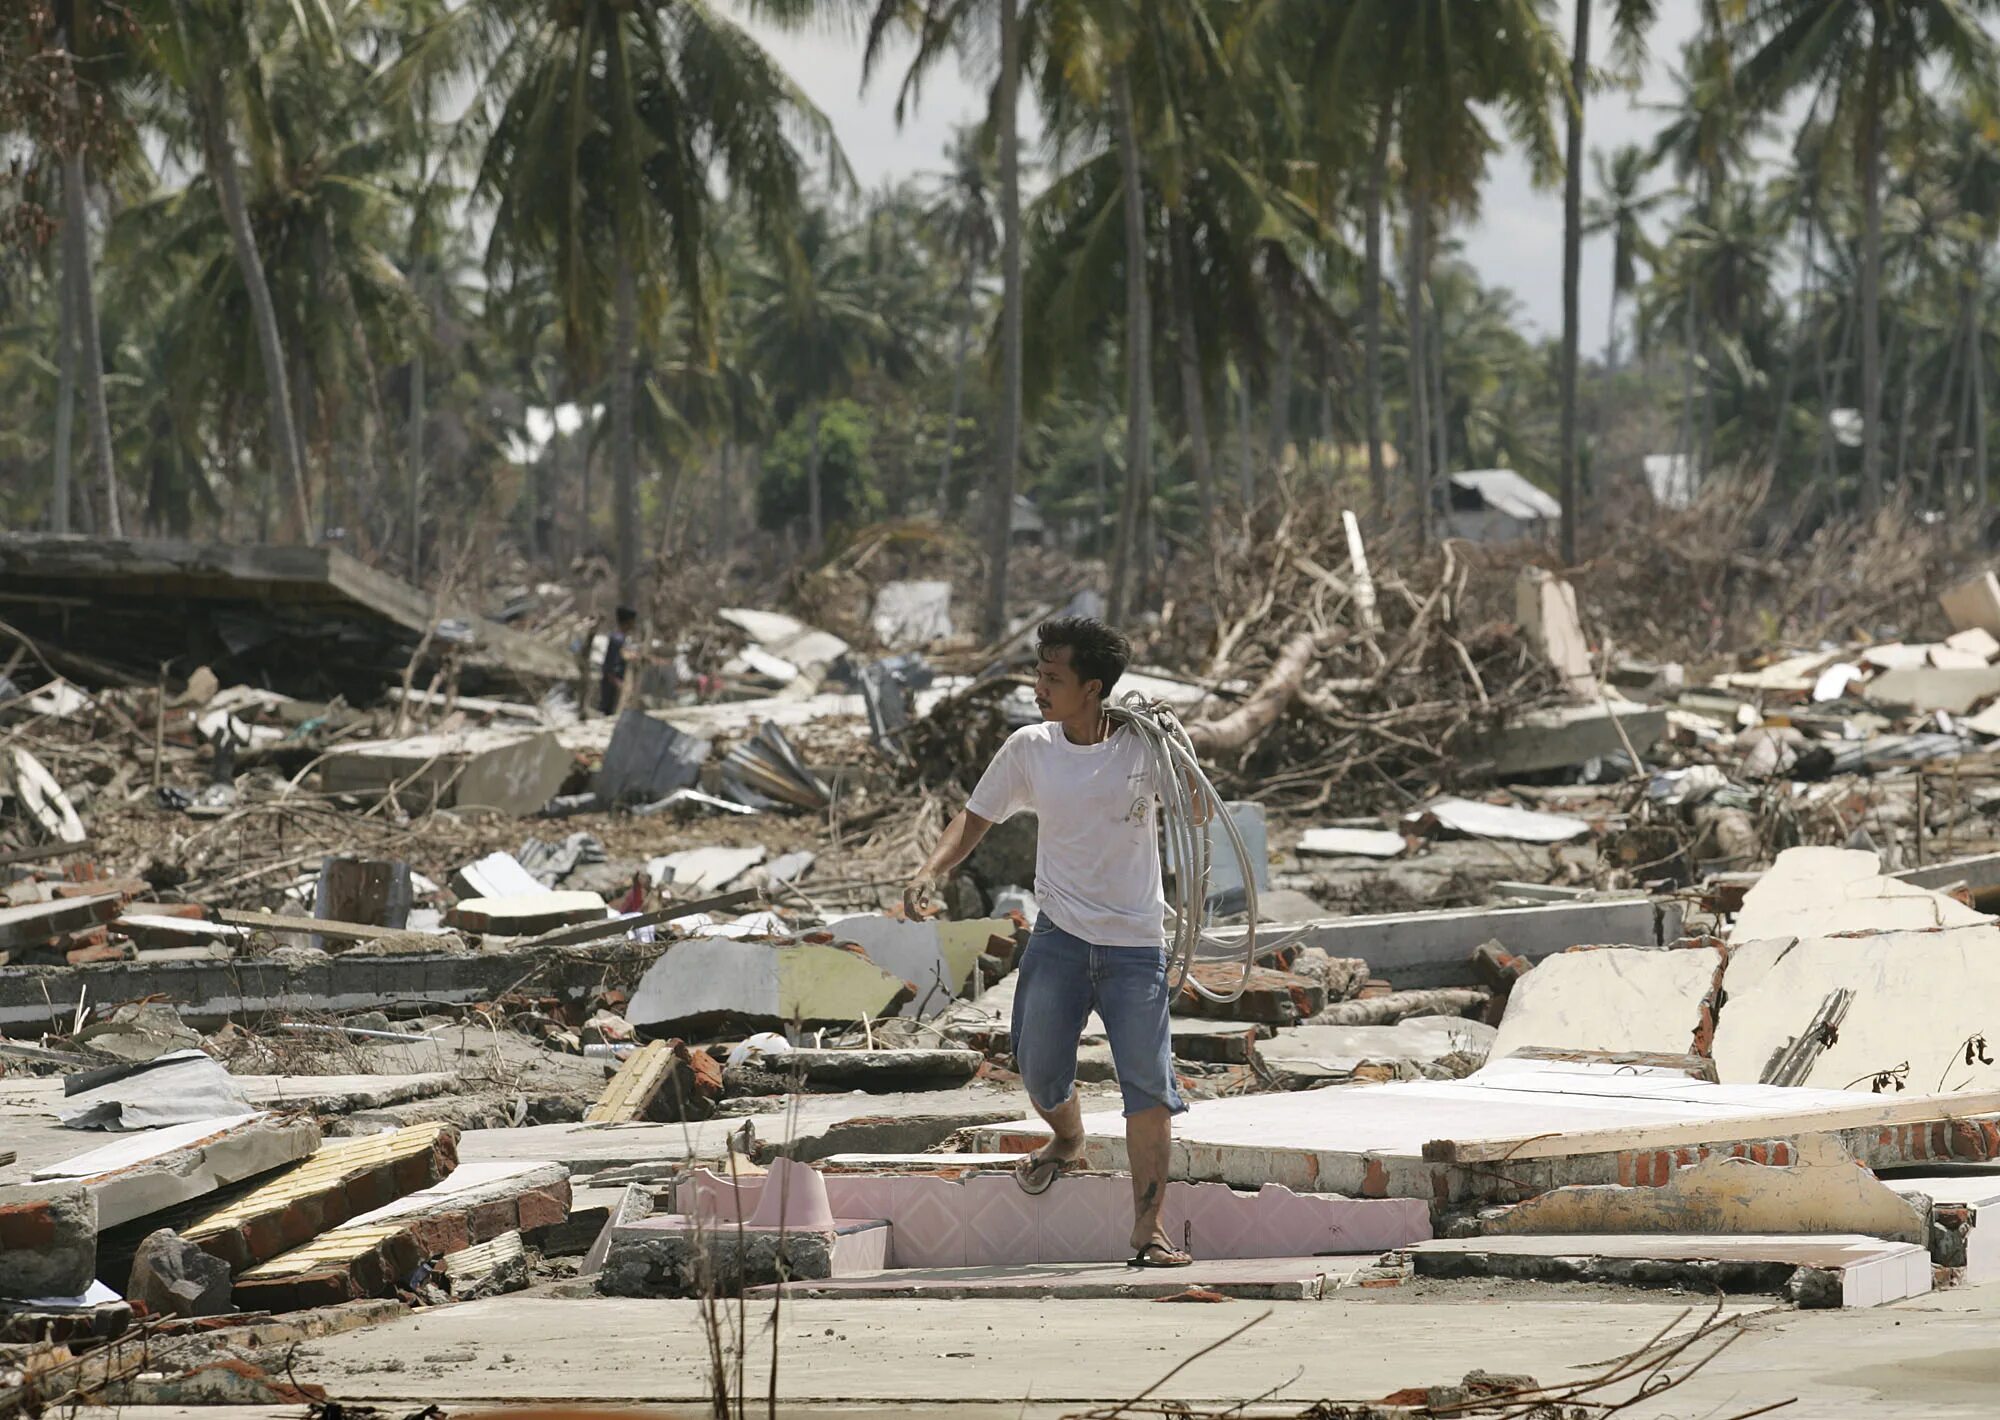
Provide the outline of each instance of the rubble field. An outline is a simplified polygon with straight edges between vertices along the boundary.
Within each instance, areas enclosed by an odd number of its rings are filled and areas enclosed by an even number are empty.
[[[1046,1137],[1011,1067],[1014,965],[1036,916],[1033,818],[997,827],[925,918],[905,914],[902,888],[1003,737],[1036,717],[1027,677],[1039,618],[1103,608],[1086,574],[1049,558],[1007,637],[989,643],[959,628],[972,585],[948,553],[853,552],[753,605],[654,609],[615,713],[595,714],[605,628],[564,588],[525,583],[453,605],[331,553],[0,535],[0,851],[0,1420],[64,1407],[243,1407],[330,1419],[551,1403],[830,1410],[928,1402],[976,1415],[1557,1416],[1792,1413],[1990,1414],[1991,1346],[2000,1270],[2000,576],[1950,551],[1830,531],[1785,569],[1720,552],[1713,499],[1650,529],[1627,577],[1452,542],[1427,554],[1302,505],[1284,511],[1141,627],[1127,684],[1185,724],[1251,857],[1215,857],[1195,983],[1242,992],[1181,990],[1172,1035],[1182,1093],[1164,1225],[1197,1259],[1183,1272],[1127,1266],[1132,1205],[1113,1059],[1094,1016],[1078,1057],[1088,1166],[1029,1197],[1010,1166]],[[1702,609],[1677,620],[1637,586],[1640,572]]]

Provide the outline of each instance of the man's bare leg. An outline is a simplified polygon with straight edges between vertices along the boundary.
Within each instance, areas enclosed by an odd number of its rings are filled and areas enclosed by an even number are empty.
[[[1079,1097],[1073,1089],[1068,1099],[1053,1110],[1042,1109],[1038,1104],[1034,1105],[1036,1112],[1051,1129],[1054,1136],[1049,1144],[1036,1151],[1034,1157],[1038,1159],[1071,1160],[1079,1157],[1083,1152],[1084,1138]]]
[[[1127,1150],[1133,1187],[1135,1215],[1131,1244],[1136,1254],[1150,1243],[1157,1243],[1176,1255],[1179,1247],[1163,1234],[1160,1219],[1171,1158],[1171,1114],[1164,1104],[1126,1116]]]

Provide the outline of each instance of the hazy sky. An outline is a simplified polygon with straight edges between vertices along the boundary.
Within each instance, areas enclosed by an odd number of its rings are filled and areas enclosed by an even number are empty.
[[[941,169],[944,146],[954,126],[973,120],[984,106],[984,95],[950,63],[938,69],[926,85],[920,105],[900,129],[892,111],[907,51],[890,54],[864,96],[860,91],[860,38],[834,29],[799,34],[759,30],[764,40],[794,78],[832,120],[858,179],[865,185]],[[1520,300],[1526,320],[1541,333],[1560,331],[1562,196],[1560,188],[1536,190],[1521,159],[1511,151],[1496,158],[1489,169],[1480,221],[1457,232],[1467,255],[1489,282],[1510,287]],[[1587,144],[1594,149],[1648,141],[1664,120],[1647,106],[1675,95],[1669,72],[1698,23],[1700,0],[1662,0],[1659,20],[1649,35],[1651,64],[1640,92],[1595,95],[1588,111]],[[1610,288],[1608,238],[1585,242],[1580,300],[1583,341],[1587,353],[1602,350]],[[1602,4],[1594,14],[1593,57],[1603,60]],[[1566,39],[1573,19],[1569,0],[1559,0],[1560,21]],[[1027,104],[1022,104],[1024,125],[1032,119]]]

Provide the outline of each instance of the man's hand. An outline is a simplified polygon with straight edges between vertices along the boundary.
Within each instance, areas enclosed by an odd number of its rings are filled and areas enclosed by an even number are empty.
[[[917,921],[936,915],[940,908],[935,898],[941,886],[936,877],[926,874],[919,874],[906,885],[903,898],[905,915],[908,920]]]

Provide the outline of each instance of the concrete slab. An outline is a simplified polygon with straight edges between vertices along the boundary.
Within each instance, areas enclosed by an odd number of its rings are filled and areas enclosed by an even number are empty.
[[[1242,1328],[1249,1317],[1242,1306],[1162,1308],[1122,1300],[1076,1300],[1055,1311],[1034,1296],[939,1305],[932,1299],[857,1301],[802,1296],[785,1309],[777,1384],[780,1402],[793,1415],[816,1403],[823,1414],[946,1405],[966,1420],[1017,1420],[1025,1408],[1039,1420],[1102,1401],[1123,1402],[1160,1381],[1163,1373]],[[351,1401],[384,1404],[421,1393],[448,1407],[542,1399],[576,1404],[703,1405],[712,1397],[698,1301],[599,1298],[571,1300],[519,1295],[422,1312],[354,1334],[301,1344],[295,1359],[297,1375]],[[1601,1299],[1508,1298],[1504,1310],[1491,1298],[1433,1305],[1403,1305],[1388,1291],[1341,1291],[1318,1303],[1274,1303],[1271,1318],[1176,1374],[1154,1396],[1209,1410],[1227,1408],[1294,1376],[1279,1405],[1295,1414],[1301,1397],[1379,1397],[1406,1386],[1453,1383],[1475,1367],[1494,1367],[1494,1325],[1505,1325],[1505,1368],[1553,1381],[1582,1374],[1574,1368],[1636,1353],[1686,1311],[1686,1301],[1608,1305]],[[1873,1400],[1873,1393],[1814,1381],[1826,1368],[1825,1332],[1803,1324],[1847,1319],[1792,1313],[1770,1325],[1799,1324],[1803,1337],[1784,1348],[1794,1368],[1781,1390],[1757,1384],[1749,1393],[1766,1403],[1798,1393],[1801,1380],[1819,1394]],[[1923,1356],[1944,1340],[1990,1352],[1993,1301],[1935,1338],[1876,1329],[1863,1356],[1878,1364]],[[1950,1392],[1968,1407],[1939,1413],[1955,1420],[1990,1414],[1990,1378],[1975,1386],[1970,1376]],[[759,1375],[768,1369],[769,1351],[760,1337],[749,1354]],[[1755,1368],[1734,1373],[1725,1398],[1755,1379]],[[1729,1303],[1724,1315],[1744,1318],[1761,1309]],[[1930,1413],[1904,1408],[1898,1420],[1932,1420]]]
[[[1193,1266],[1169,1271],[1139,1269],[1117,1261],[959,1268],[914,1268],[788,1284],[782,1289],[789,1298],[820,1297],[840,1300],[924,1298],[934,1300],[1033,1298],[1049,1301],[1172,1298],[1194,1288],[1231,1299],[1313,1301],[1347,1283],[1377,1261],[1379,1253],[1356,1256],[1214,1261],[1199,1258]]]
[[[259,1113],[156,1129],[122,1137],[104,1146],[34,1170],[35,1180],[66,1179],[83,1183],[97,1199],[99,1231],[208,1196],[230,1184],[276,1169],[311,1154],[320,1145],[320,1131],[312,1120]]]
[[[1401,833],[1389,830],[1330,828],[1307,829],[1301,836],[1296,846],[1296,852],[1303,856],[1355,856],[1371,858],[1398,858],[1407,851],[1408,842]]]
[[[1640,898],[1502,908],[1475,908],[1328,918],[1285,929],[1300,947],[1316,947],[1335,957],[1358,957],[1368,961],[1374,973],[1406,990],[1484,984],[1471,962],[1472,951],[1487,941],[1498,940],[1508,952],[1535,961],[1578,945],[1667,945],[1680,937],[1684,911],[1677,901]],[[1204,955],[1222,959],[1240,955],[1241,930],[1222,927],[1211,934],[1214,943],[1204,945]]]
[[[1672,1236],[1567,1235],[1435,1240],[1408,1249],[1419,1277],[1505,1276],[1549,1279],[1677,1282],[1706,1281],[1725,1291],[1778,1291],[1787,1288],[1798,1271],[1833,1275],[1831,1294],[1800,1289],[1796,1299],[1806,1306],[1873,1307],[1929,1293],[1932,1285],[1931,1257],[1925,1248],[1856,1235],[1832,1234],[1814,1237],[1741,1235],[1708,1237],[1690,1235]]]
[[[625,1014],[632,1024],[660,1034],[686,1034],[724,1025],[775,1028],[797,1021],[808,1025],[845,1024],[889,1014],[912,992],[911,984],[859,954],[826,944],[749,942],[696,938],[673,944],[639,980]]]
[[[1916,714],[1929,714],[1940,711],[1961,716],[2000,693],[2000,667],[1983,665],[1975,667],[1918,667],[1885,671],[1865,685],[1862,696],[1871,704],[1886,706]]]
[[[402,805],[414,811],[423,807],[489,808],[517,816],[535,813],[559,790],[573,763],[572,756],[553,733],[500,729],[481,729],[452,734],[433,734],[341,746],[329,751],[321,763],[321,788],[330,793],[395,794]]]
[[[711,846],[679,851],[649,860],[646,868],[656,884],[686,897],[703,897],[719,892],[766,859],[769,851],[760,844],[742,848]]]
[[[1491,1054],[1497,1059],[1527,1046],[1607,1051],[1616,1050],[1679,1054],[1708,1052],[1724,977],[1724,953],[1713,947],[1672,948],[1661,950],[1607,947],[1578,949],[1548,957],[1513,985]]]
[[[1905,1098],[1895,1107],[1846,1091],[1700,1082],[1672,1072],[1649,1073],[1613,1066],[1508,1060],[1497,1061],[1464,1080],[1412,1082],[1200,1101],[1175,1121],[1173,1177],[1253,1186],[1269,1181],[1300,1189],[1454,1202],[1512,1200],[1564,1184],[1650,1183],[1705,1153],[1749,1154],[1763,1148],[1774,1159],[1802,1134],[1832,1134],[1869,1166],[1904,1165],[1949,1152],[1956,1127],[1944,1121],[1964,1113],[1952,1096]],[[1123,1116],[1085,1110],[1086,1156],[1100,1170],[1126,1167]],[[1049,1135],[1039,1119],[968,1129],[966,1147],[1007,1152],[1035,1146]],[[1883,1127],[1874,1122],[1893,1108],[1930,1120]],[[1968,1133],[1969,1158],[1982,1157]]]
[[[1349,1078],[1367,1064],[1432,1063],[1452,1054],[1468,1054],[1484,1060],[1490,1052],[1496,1032],[1490,1025],[1460,1017],[1425,1016],[1410,1018],[1392,1025],[1349,1026],[1308,1023],[1279,1029],[1271,1039],[1258,1043],[1258,1054],[1277,1074],[1299,1078],[1332,1080]]]
[[[1414,817],[1428,818],[1453,831],[1476,837],[1537,844],[1563,843],[1586,835],[1590,830],[1589,822],[1575,817],[1455,797],[1443,797],[1426,804]]]
[[[874,964],[916,986],[915,994],[899,1010],[904,1016],[930,1016],[965,995],[978,959],[994,937],[1012,944],[1016,928],[1010,919],[999,918],[946,922],[908,922],[877,914],[864,914],[832,920],[827,928],[837,943],[852,943],[860,947]]]
[[[531,936],[580,923],[601,921],[609,914],[602,895],[585,890],[551,891],[538,888],[531,894],[494,898],[475,898],[458,901],[445,915],[446,924],[469,932],[503,936]]]
[[[2000,1060],[1974,1043],[1993,1028],[1989,1004],[2000,989],[2000,924],[1983,917],[1974,925],[1752,941],[1734,946],[1726,978],[1728,1001],[1718,1021],[1714,1051],[1719,1079],[1726,1083],[1756,1081],[1772,1057],[1807,1027],[1821,1002],[1837,987],[1855,992],[1834,1041],[1817,1056],[1801,1083],[1828,1089],[1868,1089],[1877,1073],[1901,1065],[1908,1088],[1951,1091],[2000,1088]]]
[[[1711,1156],[1670,1172],[1663,1182],[1649,1186],[1577,1186],[1553,1189],[1482,1220],[1485,1234],[1853,1234],[1928,1245],[1930,1217],[1855,1162],[1839,1144],[1824,1138],[1802,1141],[1788,1164],[1769,1164],[1752,1159]]]
[[[1727,936],[1731,944],[1789,937],[1810,937],[1857,931],[1918,930],[1974,924],[1992,924],[1994,920],[1942,894],[1879,872],[1879,857],[1872,852],[1825,847],[1800,847],[1785,850],[1747,893]]]
[[[1582,764],[1590,759],[1623,751],[1626,738],[1642,754],[1667,733],[1667,711],[1660,707],[1620,704],[1561,707],[1524,713],[1467,751],[1459,765],[1463,773],[1503,779]]]

